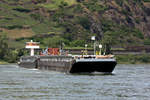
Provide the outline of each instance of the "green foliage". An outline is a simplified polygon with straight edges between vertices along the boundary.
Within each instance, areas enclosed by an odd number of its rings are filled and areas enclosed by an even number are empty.
[[[142,0],[145,2],[150,2],[150,0]]]
[[[146,39],[145,41],[144,39],[144,45],[150,45],[150,39]]]
[[[83,40],[75,40],[71,42],[70,45],[72,47],[84,47],[85,45],[85,41]]]
[[[102,28],[103,32],[110,31],[114,30],[112,29],[114,25],[115,26],[116,26],[114,22],[110,20],[108,20],[102,19]]]
[[[149,63],[150,61],[150,55],[144,54],[142,55],[117,55],[116,58],[118,63],[129,63],[133,64],[138,63]]]
[[[34,2],[39,3],[43,3],[47,1],[45,0],[34,0]]]
[[[55,36],[51,38],[45,38],[43,42],[46,48],[47,47],[59,47],[60,45],[60,41],[61,43],[62,38],[58,36]]]
[[[35,24],[35,25],[40,22],[35,20],[27,14],[16,11],[11,10],[10,9],[9,14],[6,12],[1,11],[0,14],[1,12],[3,17],[5,17],[1,20],[0,21],[0,27],[6,28],[9,29],[13,29],[17,28],[21,29],[24,25],[26,25],[30,26],[31,24],[31,26]]]
[[[51,3],[46,4],[42,4],[40,5],[50,10],[55,10],[61,8],[63,8],[67,6],[72,6],[70,5],[76,4],[76,0],[51,0]]]
[[[140,3],[144,0],[132,0],[136,3]]]
[[[68,6],[68,3],[63,1],[61,1],[59,7],[61,8],[65,8],[63,7]]]
[[[94,11],[102,12],[108,9],[109,8],[105,5],[101,5],[103,4],[98,3],[98,0],[92,0],[88,2],[84,1],[86,2],[83,3],[89,10],[93,12]]]
[[[116,2],[119,6],[123,6],[123,1],[125,0],[115,0]]]
[[[0,59],[4,59],[4,58],[8,51],[6,50],[8,50],[8,46],[6,34],[2,34],[0,37]]]
[[[22,7],[19,7],[12,9],[20,12],[28,13],[32,11],[30,10]]]
[[[90,41],[90,36],[94,35],[90,32],[97,30],[93,28],[97,27],[97,26],[94,21],[98,21],[102,23],[102,30],[103,40],[102,40],[104,44],[109,44],[110,46],[115,45],[129,45],[127,44],[137,45],[140,43],[149,44],[146,40],[144,42],[144,38],[142,32],[135,28],[134,22],[136,22],[136,24],[140,24],[141,20],[141,16],[140,18],[138,15],[136,19],[133,18],[134,11],[130,5],[130,3],[134,2],[135,6],[141,2],[143,0],[134,0],[131,2],[128,0],[115,0],[116,3],[120,6],[118,10],[117,9],[112,7],[116,5],[109,5],[108,0],[78,0],[78,2],[75,1],[77,0],[49,0],[49,3],[44,0],[5,0],[5,2],[1,2],[0,5],[0,26],[3,32],[3,27],[7,32],[7,29],[12,30],[16,29],[23,30],[28,26],[27,28],[32,29],[33,33],[35,33],[35,37],[31,37],[36,41],[40,41],[42,45],[46,46],[47,45],[47,41],[51,41],[52,43],[48,45],[54,47],[58,46],[59,43],[56,39],[56,43],[53,43],[54,40],[53,36],[59,37],[61,37],[67,46],[76,45],[76,42],[79,46],[80,44],[79,40]],[[16,41],[14,40],[10,40],[12,41],[9,45],[13,44],[15,48],[22,48],[23,46],[22,44],[28,40],[30,39],[28,38],[21,38]],[[121,19],[115,19],[114,17],[120,13]],[[107,17],[107,15],[109,16],[110,11],[112,11],[113,16]],[[128,27],[128,22],[130,25],[130,21],[132,25],[133,23],[133,27]],[[99,38],[100,38],[100,32],[95,35]],[[92,15],[92,17],[87,17],[87,13]],[[42,38],[36,37],[36,35],[41,35]],[[131,11],[128,12],[128,9],[125,9],[129,7]],[[51,36],[53,37],[43,37],[47,35]],[[144,2],[148,2],[150,0],[144,0]],[[80,46],[84,46],[82,43],[82,41]],[[91,25],[96,25],[92,28]],[[108,12],[104,12],[108,10]],[[130,12],[133,11],[133,13]],[[119,22],[120,24],[117,23]]]
[[[32,30],[37,34],[41,33],[45,34],[43,33],[48,33],[50,29],[50,26],[43,23],[39,24],[38,24],[34,26],[32,26]]]
[[[75,8],[74,7],[74,12],[77,13],[82,13],[83,11],[83,10],[80,4],[77,4]]]
[[[132,29],[132,31],[130,31],[134,34],[133,35],[141,39],[144,39],[144,37],[142,33],[139,29]]]
[[[16,63],[19,59],[21,56],[26,55],[26,51],[23,49],[10,49],[10,48],[6,50],[9,51],[5,54],[7,55],[5,55],[3,60],[9,63]]]
[[[126,16],[126,20],[130,20],[131,19],[127,16],[132,16],[132,13],[130,12],[126,9],[122,9],[122,13]]]
[[[13,25],[9,26],[4,26],[2,27],[10,30],[18,28],[19,29],[23,28],[23,26],[19,25]]]
[[[102,39],[101,42],[104,47],[103,48],[103,52],[104,50],[106,54],[111,54],[111,48],[114,43],[115,45],[115,41],[113,40],[113,36],[111,36],[112,32],[111,31],[107,31],[106,33],[105,31],[105,34]]]
[[[18,59],[19,55],[18,57],[18,53],[17,50],[11,50],[9,49],[7,54],[5,55],[4,60],[8,62],[9,63],[15,63]]]
[[[90,28],[91,23],[90,22],[88,18],[89,17],[78,17],[78,21],[76,21],[84,27],[84,28],[89,30]]]
[[[9,63],[15,63],[18,59],[20,56],[24,55],[23,51],[21,50],[14,49],[16,50],[14,50],[9,48],[8,45],[8,40],[5,33],[3,33],[0,37],[0,45],[1,43],[0,48],[0,60],[5,61]]]
[[[102,23],[102,29],[104,33],[104,39],[102,40],[109,42],[111,43],[109,44],[116,45],[122,45],[123,47],[123,43],[127,43],[125,44],[126,46],[128,42],[130,44],[136,44],[143,40],[144,38],[144,37],[141,31],[135,28],[131,28],[127,26],[123,25],[116,24],[116,23],[110,20],[103,20]]]
[[[33,19],[41,21],[42,20],[43,20],[40,14],[38,13],[32,13],[34,14],[30,14],[30,15]]]
[[[62,38],[63,36],[63,38],[68,40],[71,41],[73,40],[73,35],[70,33],[67,33],[63,34]]]
[[[136,23],[139,24],[140,23],[140,19],[139,18],[135,18]]]
[[[54,13],[52,17],[53,21],[59,22],[62,17],[63,19],[64,15],[64,9],[61,9],[61,10]]]

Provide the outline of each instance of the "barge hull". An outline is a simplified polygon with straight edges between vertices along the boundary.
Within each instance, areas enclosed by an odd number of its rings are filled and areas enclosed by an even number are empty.
[[[43,70],[47,70],[63,72],[68,73],[89,73],[96,72],[111,73],[114,69],[116,65],[117,64],[115,59],[95,59],[91,58],[85,59],[75,59],[71,56],[37,56],[33,57],[29,56],[31,57],[22,57],[19,66],[27,68],[35,68]],[[23,61],[24,60],[26,61]]]
[[[38,67],[38,69],[44,70],[48,70],[55,71],[64,72],[68,73],[70,69],[72,66],[72,64],[73,58],[69,56],[41,56],[38,61],[38,65],[37,63]]]
[[[116,63],[117,62],[78,62],[76,63],[72,66],[72,67],[70,71],[70,73],[88,73],[97,72],[110,73],[114,70]]]

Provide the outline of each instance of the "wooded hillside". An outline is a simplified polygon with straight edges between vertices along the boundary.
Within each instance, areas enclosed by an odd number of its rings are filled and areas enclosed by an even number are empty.
[[[82,46],[86,43],[91,44],[90,37],[94,35],[98,38],[96,39],[105,43],[109,43],[113,46],[117,46],[148,45],[150,44],[150,0],[0,0],[0,34],[6,34],[8,39],[9,47],[12,48],[23,48],[25,42],[31,39],[35,41],[39,41],[42,46],[57,47],[62,41],[67,46]]]

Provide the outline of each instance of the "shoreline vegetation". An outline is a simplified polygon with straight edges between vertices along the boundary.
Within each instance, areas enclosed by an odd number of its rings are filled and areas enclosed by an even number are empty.
[[[0,65],[6,64],[10,64],[8,62],[1,60],[0,61]]]
[[[116,59],[118,64],[150,64],[150,54],[144,54],[138,55],[129,54],[125,55],[115,55]],[[3,60],[0,60],[0,65],[3,64],[12,64],[8,62]],[[18,61],[14,62],[17,63],[17,62]]]
[[[150,54],[142,54],[138,55],[129,54],[125,55],[116,55],[116,59],[118,64],[150,64]]]

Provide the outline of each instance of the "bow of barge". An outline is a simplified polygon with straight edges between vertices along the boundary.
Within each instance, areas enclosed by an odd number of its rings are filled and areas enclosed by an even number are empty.
[[[76,59],[76,61],[73,65],[70,71],[70,73],[89,73],[96,72],[111,73],[113,71],[117,63],[115,59]]]

